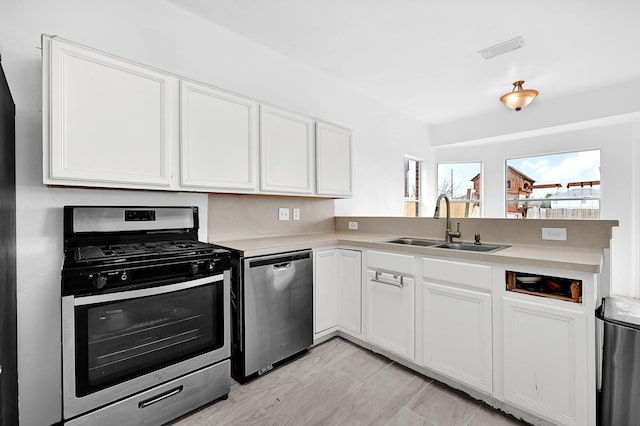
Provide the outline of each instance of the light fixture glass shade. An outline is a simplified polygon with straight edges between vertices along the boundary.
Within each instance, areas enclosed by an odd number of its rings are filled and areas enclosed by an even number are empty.
[[[512,91],[502,96],[500,99],[507,107],[516,111],[519,111],[526,106],[531,103],[534,99],[539,93],[537,90],[529,89],[526,90],[522,88],[523,81],[517,81],[513,83],[513,87],[514,86]]]

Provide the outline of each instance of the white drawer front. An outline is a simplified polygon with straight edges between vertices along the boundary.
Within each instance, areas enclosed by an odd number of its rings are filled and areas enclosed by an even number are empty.
[[[367,264],[369,268],[398,272],[411,275],[414,275],[414,258],[413,256],[394,253],[384,252],[369,250],[367,253]]]
[[[491,267],[487,265],[479,265],[447,260],[442,260],[423,258],[423,277],[427,280],[433,280],[456,283],[470,287],[490,291],[491,289]]]

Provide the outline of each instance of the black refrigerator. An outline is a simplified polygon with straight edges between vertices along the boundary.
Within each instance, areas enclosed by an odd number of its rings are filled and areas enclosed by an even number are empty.
[[[2,59],[0,55],[0,366],[2,370],[0,374],[0,425],[18,425],[17,345],[16,275],[16,214],[15,153],[15,107],[2,66]]]

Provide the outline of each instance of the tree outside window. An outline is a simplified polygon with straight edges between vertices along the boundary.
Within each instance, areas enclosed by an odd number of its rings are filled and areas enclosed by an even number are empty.
[[[444,163],[438,164],[438,194],[446,194],[451,202],[451,217],[480,217],[481,189],[482,182],[481,169],[481,163],[477,162],[469,163]],[[443,199],[440,208],[440,212],[446,212],[446,206]]]

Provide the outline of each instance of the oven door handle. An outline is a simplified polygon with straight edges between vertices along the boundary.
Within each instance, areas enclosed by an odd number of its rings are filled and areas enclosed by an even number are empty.
[[[161,401],[168,398],[178,394],[183,390],[183,385],[181,385],[176,388],[167,391],[149,399],[142,401],[137,405],[141,409],[145,408]]]
[[[123,291],[119,292],[88,296],[74,297],[74,306],[88,305],[107,302],[118,301],[136,298],[163,294],[175,291],[187,289],[209,284],[216,282],[223,282],[223,273],[216,275],[172,284],[133,290]]]

